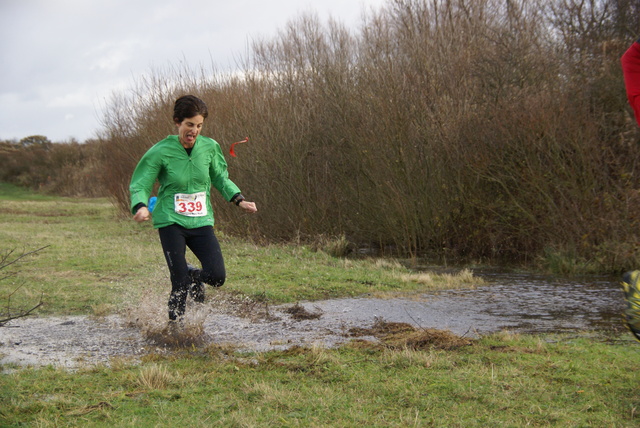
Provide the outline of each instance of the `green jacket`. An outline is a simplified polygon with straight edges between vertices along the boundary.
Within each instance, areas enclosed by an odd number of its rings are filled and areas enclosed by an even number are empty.
[[[228,178],[227,165],[219,144],[212,139],[199,135],[189,156],[176,135],[171,135],[152,146],[143,156],[135,168],[130,184],[131,210],[134,215],[135,206],[141,203],[147,205],[156,178],[160,184],[156,205],[152,214],[154,228],[160,228],[173,224],[177,224],[190,229],[215,224],[210,197],[211,186],[215,187],[222,195],[228,201],[241,190]],[[191,200],[199,202],[194,216],[183,215],[178,212],[193,212],[195,205]],[[187,194],[182,198],[176,201],[176,194]],[[188,196],[200,193],[198,199]]]

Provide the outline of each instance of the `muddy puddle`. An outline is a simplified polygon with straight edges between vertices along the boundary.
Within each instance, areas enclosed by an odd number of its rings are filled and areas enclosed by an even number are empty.
[[[559,332],[594,330],[616,332],[624,331],[622,316],[624,302],[616,278],[595,278],[569,281],[551,277],[484,272],[474,272],[487,281],[488,285],[469,290],[457,290],[424,294],[410,298],[380,299],[366,297],[309,302],[272,307],[256,304],[248,310],[246,304],[221,304],[214,292],[204,304],[193,304],[188,310],[186,325],[198,331],[199,346],[216,345],[229,346],[242,351],[259,351],[278,350],[296,346],[336,346],[352,339],[348,332],[354,328],[368,328],[380,321],[410,324],[418,328],[447,330],[459,336],[473,337],[503,330],[526,333]],[[134,362],[149,352],[170,352],[166,343],[157,340],[158,330],[149,335],[149,329],[124,315],[112,315],[102,318],[80,317],[21,318],[0,328],[0,364],[10,364],[38,366],[47,365],[69,368],[111,363],[115,357]],[[158,303],[153,305],[157,317],[164,323],[164,305]],[[373,336],[359,339],[376,340]]]
[[[622,314],[625,307],[617,278],[594,278],[582,280],[564,280],[551,277],[483,272],[474,273],[486,280],[489,285],[470,290],[454,290],[422,295],[408,299],[383,300],[370,298],[340,299],[305,304],[307,308],[323,311],[323,319],[352,324],[366,324],[376,317],[389,321],[409,323],[417,327],[445,329],[459,335],[476,336],[503,330],[525,333],[541,333],[594,330],[615,332],[624,329]]]

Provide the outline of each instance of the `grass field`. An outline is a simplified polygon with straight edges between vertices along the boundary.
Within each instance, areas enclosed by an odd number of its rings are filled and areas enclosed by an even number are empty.
[[[400,331],[381,336],[380,344],[357,340],[339,349],[297,348],[279,352],[239,353],[228,347],[209,346],[178,349],[168,354],[148,354],[139,365],[115,358],[109,365],[69,371],[63,369],[4,366],[0,375],[0,426],[136,426],[223,426],[238,427],[277,426],[439,426],[462,427],[497,426],[557,426],[638,427],[640,346],[628,336],[608,337],[596,332],[577,332],[572,335],[527,336],[504,332],[474,340],[425,342],[420,331]],[[72,314],[116,313],[133,309],[144,293],[168,293],[169,281],[155,230],[118,217],[108,200],[67,199],[34,195],[5,185],[0,186],[0,249],[7,259],[45,247],[0,271],[0,308],[9,305],[15,310],[43,301],[37,316]],[[338,259],[304,246],[257,246],[248,241],[233,239],[219,232],[228,271],[227,291],[274,303],[368,294],[383,296],[412,293],[435,288],[473,286],[473,278],[466,275],[451,277],[413,273],[395,261]]]

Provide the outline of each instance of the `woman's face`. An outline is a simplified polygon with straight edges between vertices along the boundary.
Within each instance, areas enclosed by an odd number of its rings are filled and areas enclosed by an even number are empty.
[[[204,119],[203,115],[197,115],[190,118],[186,118],[181,122],[175,122],[178,129],[178,134],[180,143],[186,148],[191,148],[195,143],[195,141],[201,130],[203,125]]]

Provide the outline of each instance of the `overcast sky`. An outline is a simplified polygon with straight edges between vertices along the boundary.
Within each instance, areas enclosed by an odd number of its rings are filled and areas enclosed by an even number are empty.
[[[32,135],[43,135],[54,141],[68,141],[71,137],[81,141],[94,137],[100,126],[102,110],[113,92],[125,92],[144,74],[186,61],[190,67],[210,66],[212,62],[220,69],[230,69],[238,58],[246,58],[250,42],[257,40],[270,40],[290,21],[305,13],[316,13],[324,23],[330,16],[356,31],[359,26],[362,12],[371,8],[378,10],[387,0],[127,0],[0,0],[0,139],[19,139]]]

